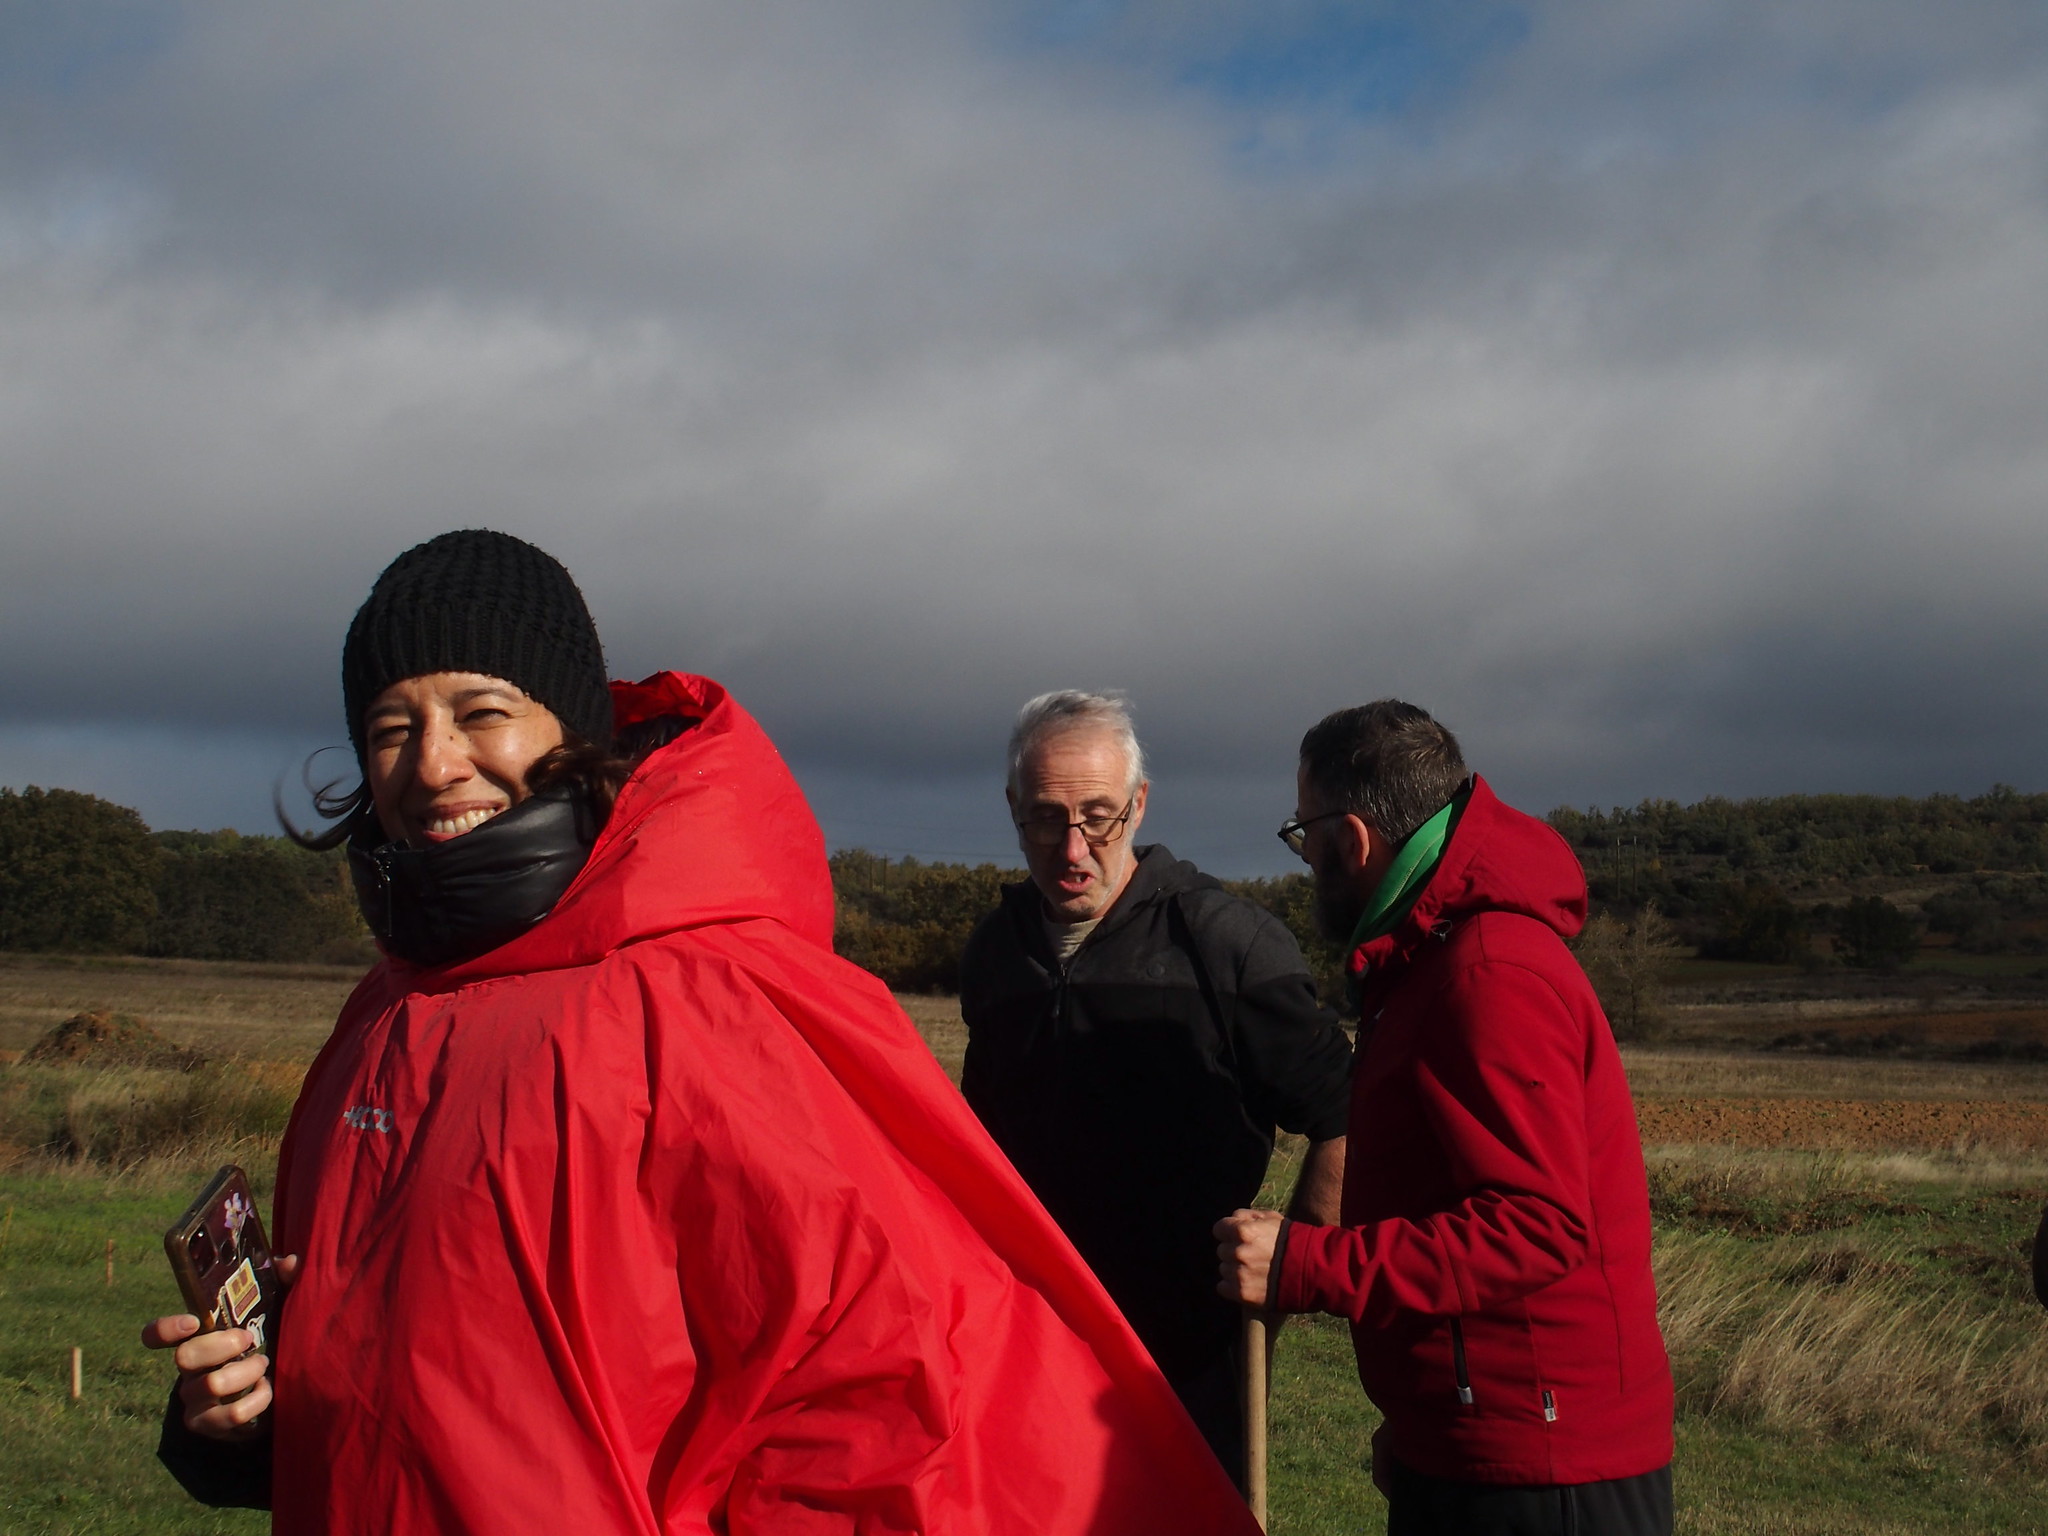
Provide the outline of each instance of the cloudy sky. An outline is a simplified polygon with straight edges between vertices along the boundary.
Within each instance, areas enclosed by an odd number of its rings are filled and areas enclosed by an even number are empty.
[[[1528,808],[1802,791],[2048,790],[2048,7],[2035,0],[1582,4],[849,0],[236,3],[28,0],[0,19],[0,784],[65,784],[135,804],[154,825],[267,827],[271,784],[342,731],[336,663],[348,615],[394,553],[447,527],[492,525],[539,541],[578,575],[619,675],[683,666],[727,681],[784,745],[835,843],[946,857],[1007,856],[1000,744],[1017,703],[1055,685],[1127,688],[1155,761],[1152,832],[1225,874],[1278,871],[1298,734],[1328,708],[1394,693],[1432,707],[1507,798]]]

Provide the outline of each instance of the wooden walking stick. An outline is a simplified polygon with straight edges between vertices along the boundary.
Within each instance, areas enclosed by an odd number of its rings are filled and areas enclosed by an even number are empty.
[[[1250,1510],[1263,1531],[1267,1525],[1267,1412],[1268,1382],[1267,1323],[1264,1311],[1246,1306],[1243,1315],[1243,1419],[1245,1445],[1246,1492]]]

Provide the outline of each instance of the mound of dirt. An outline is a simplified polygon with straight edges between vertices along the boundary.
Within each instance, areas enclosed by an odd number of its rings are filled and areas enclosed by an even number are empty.
[[[136,1016],[108,1011],[89,1011],[76,1014],[54,1028],[23,1055],[22,1063],[89,1064],[100,1066],[141,1066],[188,1071],[205,1064],[201,1053],[174,1045]]]

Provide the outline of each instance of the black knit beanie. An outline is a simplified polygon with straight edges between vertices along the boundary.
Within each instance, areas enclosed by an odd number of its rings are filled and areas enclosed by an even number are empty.
[[[343,651],[343,686],[350,736],[360,761],[364,756],[364,710],[377,695],[397,681],[439,671],[477,672],[509,681],[554,713],[566,730],[597,746],[609,746],[612,735],[612,707],[599,637],[580,592],[566,569],[547,553],[516,537],[484,529],[444,533],[402,554],[385,569],[351,623]]]

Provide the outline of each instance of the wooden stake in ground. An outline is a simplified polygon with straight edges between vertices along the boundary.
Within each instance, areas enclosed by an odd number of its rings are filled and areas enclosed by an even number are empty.
[[[109,1237],[106,1242],[105,1257],[105,1283],[109,1288],[114,1284],[115,1239]]]
[[[1267,1525],[1267,1414],[1268,1380],[1267,1324],[1264,1312],[1248,1307],[1244,1311],[1243,1350],[1243,1419],[1245,1442],[1246,1494],[1251,1512],[1263,1531]]]
[[[78,1401],[82,1396],[82,1350],[75,1346],[70,1349],[70,1375],[69,1396],[72,1401]]]

